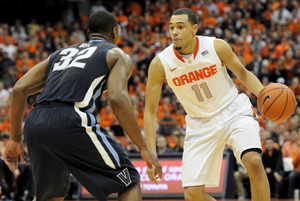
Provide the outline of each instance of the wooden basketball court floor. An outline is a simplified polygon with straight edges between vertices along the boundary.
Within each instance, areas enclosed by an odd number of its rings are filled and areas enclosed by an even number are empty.
[[[143,201],[185,201],[182,199],[143,199]],[[217,199],[217,201],[253,201],[250,199],[239,200],[237,199]],[[291,199],[273,199],[270,201],[295,201],[297,200]],[[117,201],[115,200],[107,200],[110,201]]]

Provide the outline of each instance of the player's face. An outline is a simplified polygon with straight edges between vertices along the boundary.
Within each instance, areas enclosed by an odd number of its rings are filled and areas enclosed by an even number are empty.
[[[173,15],[170,20],[169,25],[169,30],[172,40],[174,47],[177,51],[184,49],[191,41],[195,35],[197,31],[198,27],[195,27],[198,25],[193,25],[192,27],[191,23],[188,20],[188,16],[185,14],[181,15]]]

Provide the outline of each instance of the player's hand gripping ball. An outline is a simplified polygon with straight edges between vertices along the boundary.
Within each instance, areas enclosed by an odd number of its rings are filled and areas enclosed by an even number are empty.
[[[296,99],[294,94],[290,88],[289,88],[285,85],[277,83],[273,83],[264,87],[258,96],[257,103],[258,109],[260,112],[266,119],[277,122],[278,121],[283,121],[287,119],[294,113],[296,106]]]

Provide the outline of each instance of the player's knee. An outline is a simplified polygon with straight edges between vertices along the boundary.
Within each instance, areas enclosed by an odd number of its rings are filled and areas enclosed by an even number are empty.
[[[251,174],[251,173],[256,174],[260,174],[263,169],[262,162],[262,160],[260,154],[256,153],[250,153],[250,152],[246,154],[244,159],[243,162],[246,168],[248,173]]]
[[[201,200],[200,201],[204,199],[202,199],[203,197],[204,192],[203,194],[203,192],[199,192],[198,190],[198,192],[193,190],[185,190],[184,193],[184,197],[186,201],[197,201]]]

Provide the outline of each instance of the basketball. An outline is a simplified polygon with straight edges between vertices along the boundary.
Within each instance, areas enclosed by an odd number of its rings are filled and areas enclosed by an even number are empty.
[[[290,88],[289,88],[285,85],[277,83],[273,83],[264,87],[262,91],[259,94],[257,100],[257,106],[259,111],[266,119],[277,122],[278,121],[283,121],[287,119],[294,113],[296,106],[296,99],[294,94]]]

